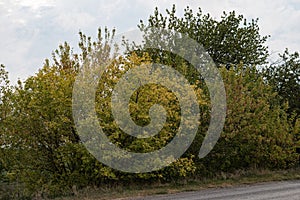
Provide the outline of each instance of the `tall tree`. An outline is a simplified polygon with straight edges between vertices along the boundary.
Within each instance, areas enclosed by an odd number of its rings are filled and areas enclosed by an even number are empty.
[[[263,70],[263,74],[268,82],[273,86],[280,96],[280,103],[288,102],[289,106],[288,112],[291,114],[293,113],[300,117],[300,58],[298,52],[290,54],[287,48],[284,53],[280,55],[280,61],[268,67]]]
[[[5,68],[5,66],[1,64],[0,67],[0,183],[4,177],[3,178],[3,173],[8,170],[9,166],[8,162],[7,161],[7,151],[8,151],[7,147],[9,147],[9,135],[7,134],[8,130],[8,123],[9,125],[8,119],[11,114],[12,109],[12,105],[10,100],[10,96],[12,91],[10,86],[9,84],[8,73]]]
[[[151,33],[146,29],[149,27],[167,28],[179,32],[186,34],[203,46],[218,66],[222,64],[229,66],[232,64],[238,64],[242,62],[246,65],[261,65],[267,63],[268,51],[268,47],[264,44],[269,36],[261,36],[259,32],[258,19],[253,20],[249,22],[241,15],[237,15],[234,11],[227,13],[224,12],[220,20],[213,19],[209,14],[203,14],[200,8],[195,14],[189,7],[185,8],[183,17],[176,16],[176,9],[174,4],[171,10],[166,9],[167,15],[166,17],[155,8],[154,14],[150,16],[147,23],[143,23],[142,19],[138,27],[143,31],[147,33],[146,42],[153,42],[154,35],[158,33]],[[152,58],[157,58],[161,54],[155,53]]]

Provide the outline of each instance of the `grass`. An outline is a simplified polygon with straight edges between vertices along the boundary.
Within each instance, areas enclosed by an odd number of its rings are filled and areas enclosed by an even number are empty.
[[[106,186],[101,188],[86,188],[79,191],[75,191],[76,195],[71,197],[66,197],[56,198],[56,200],[60,199],[63,200],[100,200],[123,199],[127,199],[133,197],[162,194],[167,194],[183,192],[188,191],[196,191],[209,188],[214,188],[229,187],[246,184],[250,184],[274,181],[293,180],[300,179],[300,168],[297,169],[282,171],[257,170],[245,171],[238,171],[235,173],[222,173],[212,179],[192,179],[188,181],[164,184],[133,185],[121,186],[122,185],[111,187]]]

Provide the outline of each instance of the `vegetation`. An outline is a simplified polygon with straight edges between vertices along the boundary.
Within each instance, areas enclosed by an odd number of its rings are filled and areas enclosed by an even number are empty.
[[[256,19],[249,23],[240,15],[236,16],[235,12],[224,14],[220,21],[215,20],[199,11],[195,13],[187,7],[182,18],[176,17],[175,6],[167,12],[168,16],[164,16],[155,9],[154,15],[149,17],[148,24],[140,23],[139,28],[145,32],[145,45],[156,41],[156,35],[147,28],[152,26],[166,28],[184,33],[202,44],[217,65],[222,75],[227,95],[227,116],[224,129],[216,146],[210,154],[201,160],[197,157],[200,146],[206,133],[210,118],[210,101],[207,89],[203,81],[188,62],[168,52],[150,49],[145,50],[128,43],[128,55],[110,59],[107,55],[114,53],[112,41],[116,30],[99,29],[98,37],[95,41],[80,32],[79,46],[81,51],[77,54],[72,52],[72,48],[66,42],[53,52],[52,61],[46,60],[39,72],[14,86],[10,85],[5,67],[1,64],[0,73],[0,188],[10,191],[8,196],[0,196],[7,199],[30,199],[34,197],[48,198],[76,194],[78,190],[90,187],[105,187],[111,185],[179,182],[191,179],[211,178],[223,173],[234,173],[238,171],[258,169],[266,170],[291,169],[299,165],[299,157],[295,149],[299,145],[300,129],[299,106],[299,53],[290,54],[286,51],[281,57],[283,61],[278,64],[267,64],[268,52],[266,44],[267,36],[260,36]],[[149,84],[137,89],[130,100],[129,107],[132,119],[139,125],[150,124],[149,109],[154,103],[158,103],[166,108],[167,118],[162,130],[157,136],[149,138],[135,138],[126,134],[115,124],[111,108],[112,90],[121,77],[129,70],[148,63],[157,62],[171,66],[185,76],[192,86],[197,96],[201,113],[198,131],[193,143],[183,156],[167,167],[150,173],[133,174],[118,171],[101,163],[86,150],[77,133],[72,116],[72,92],[75,79],[89,55],[96,53],[100,60],[110,61],[97,88],[95,109],[100,123],[111,141],[120,147],[135,152],[150,152],[166,145],[176,134],[180,121],[180,106],[175,95],[167,88],[154,84]],[[262,72],[256,68],[265,66]]]
[[[291,116],[295,115],[295,121],[300,114],[300,103],[299,99],[300,95],[300,69],[299,65],[300,65],[299,52],[292,53],[294,54],[289,53],[287,48],[286,51],[280,56],[280,60],[276,63],[274,63],[269,67],[264,70],[264,76],[270,85],[272,85],[274,89],[280,96],[279,100],[281,104],[285,103],[289,103],[288,112]]]

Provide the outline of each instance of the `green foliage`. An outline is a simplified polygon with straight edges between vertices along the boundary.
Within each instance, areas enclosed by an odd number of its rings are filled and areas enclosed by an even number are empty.
[[[6,70],[4,65],[0,65],[0,133],[7,131],[8,124],[7,123],[7,118],[9,117],[12,107],[11,102],[9,98],[11,94],[11,88],[9,84],[8,74]],[[6,135],[2,134],[0,134],[0,182],[5,180],[5,175],[6,171],[9,167],[8,163],[6,159],[6,152],[4,149],[5,146],[7,146],[7,142],[6,142],[8,139]]]
[[[279,63],[275,63],[272,65],[264,69],[263,74],[269,84],[273,86],[275,90],[279,94],[280,98],[279,100],[282,105],[287,101],[289,107],[288,111],[290,115],[296,114],[300,118],[300,62],[299,53],[297,52],[290,54],[286,48],[284,53],[280,57],[281,59]]]
[[[1,161],[5,158],[3,163],[8,166],[6,169],[10,180],[25,186],[23,194],[31,194],[37,192],[52,194],[62,194],[67,191],[70,191],[75,186],[79,188],[89,185],[98,185],[106,179],[114,179],[114,175],[109,168],[105,167],[101,164],[93,157],[89,153],[81,143],[75,129],[72,117],[72,94],[73,84],[78,70],[79,64],[83,59],[83,54],[79,55],[73,54],[69,45],[66,42],[53,53],[54,64],[52,66],[47,59],[44,66],[36,75],[28,78],[24,83],[19,82],[12,90],[9,96],[2,91],[3,98],[9,98],[10,104],[14,106],[10,111],[9,116],[5,121],[1,121],[1,146],[6,145],[5,148],[1,148]],[[81,44],[86,37],[81,34]],[[5,106],[6,101],[3,100],[1,106]],[[86,47],[80,46],[84,51]],[[6,154],[2,157],[2,151]]]
[[[98,162],[83,146],[75,129],[72,117],[72,94],[74,81],[78,71],[79,62],[84,61],[85,53],[97,53],[96,58],[105,60],[110,52],[109,37],[106,29],[105,42],[101,42],[99,37],[97,42],[92,43],[85,35],[80,34],[81,39],[80,46],[83,52],[78,55],[73,54],[69,45],[65,43],[56,50],[53,55],[54,64],[52,65],[46,60],[44,67],[35,75],[14,87],[10,99],[13,109],[8,120],[11,124],[5,126],[9,131],[2,132],[2,136],[9,136],[8,142],[11,146],[5,150],[8,158],[4,163],[11,167],[7,170],[11,182],[24,186],[21,192],[24,196],[41,193],[52,196],[72,193],[74,187],[79,188],[87,186],[99,186],[104,183],[137,179],[142,180],[150,180],[155,178],[166,179],[176,174],[176,177],[184,177],[193,172],[195,167],[191,158],[181,158],[166,169],[152,174],[142,174],[132,175],[118,172]],[[97,90],[96,107],[100,122],[110,139],[117,144],[132,151],[143,152],[161,148],[174,136],[174,130],[178,125],[178,104],[174,95],[164,88],[153,85],[149,85],[134,94],[130,104],[133,119],[139,124],[143,124],[150,120],[146,110],[154,103],[159,102],[166,106],[169,114],[169,120],[163,131],[155,138],[147,140],[141,140],[130,137],[118,130],[113,123],[109,107],[112,89],[120,77],[129,69],[139,65],[149,63],[150,59],[147,55],[140,57],[132,54],[129,58],[118,58],[108,67],[103,76]],[[198,90],[199,97],[202,90]],[[124,65],[123,69],[117,66]]]
[[[166,10],[168,16],[164,16],[162,13],[159,13],[158,8],[155,8],[154,14],[149,17],[147,25],[142,20],[139,27],[143,32],[147,33],[146,42],[154,42],[156,32],[152,33],[147,30],[148,27],[155,27],[166,28],[186,34],[191,38],[195,40],[202,45],[218,66],[222,65],[238,64],[242,62],[246,65],[260,65],[265,64],[268,56],[268,49],[265,45],[268,36],[261,36],[259,33],[258,19],[247,22],[242,15],[236,15],[235,11],[228,13],[224,13],[219,21],[214,19],[208,14],[203,14],[200,8],[195,14],[188,6],[184,11],[183,17],[176,16],[176,9],[174,4],[171,10]],[[158,58],[162,59],[160,53],[152,51],[153,55],[151,55],[154,60]],[[171,65],[176,64],[176,60],[173,60],[173,63],[168,63]],[[158,37],[162,38],[165,36],[161,35]],[[172,46],[172,44],[168,44],[168,46]]]
[[[217,168],[222,171],[231,171],[239,169],[264,168],[276,169],[279,168],[283,169],[288,168],[297,164],[297,156],[294,150],[295,142],[294,140],[293,127],[286,113],[286,109],[278,105],[272,103],[278,97],[271,87],[265,84],[262,78],[256,70],[239,66],[237,69],[228,70],[221,68],[226,89],[227,99],[227,116],[223,133],[217,145],[206,159],[205,166],[210,167],[214,172]]]

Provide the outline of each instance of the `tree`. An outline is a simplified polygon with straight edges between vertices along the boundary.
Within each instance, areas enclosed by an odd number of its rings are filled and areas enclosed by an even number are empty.
[[[53,54],[53,64],[46,60],[44,66],[34,75],[25,80],[24,83],[20,82],[13,88],[12,93],[9,97],[13,107],[9,119],[10,124],[4,123],[6,130],[0,133],[8,137],[10,146],[5,163],[10,165],[9,172],[12,183],[19,183],[24,187],[22,192],[24,196],[31,196],[37,193],[44,193],[50,195],[66,194],[72,192],[72,186],[81,187],[89,185],[98,185],[108,177],[114,176],[110,169],[102,165],[93,157],[89,153],[82,144],[74,126],[72,115],[72,92],[73,86],[80,64],[84,60],[83,53],[78,55],[73,53],[71,48],[67,43],[63,43]],[[80,45],[88,41],[87,37],[80,32]],[[84,52],[86,46],[80,46]],[[98,38],[100,44],[102,38]],[[1,128],[3,124],[1,121]]]
[[[295,165],[297,158],[294,149],[295,142],[292,125],[287,117],[285,106],[274,103],[279,97],[263,80],[256,68],[267,63],[268,53],[268,47],[264,45],[268,37],[259,35],[258,20],[253,20],[249,23],[240,15],[236,16],[235,12],[224,13],[220,21],[212,19],[209,14],[203,15],[200,9],[196,14],[189,8],[184,9],[184,17],[176,17],[175,5],[171,10],[167,10],[167,16],[165,16],[156,8],[153,15],[149,17],[148,24],[141,21],[139,28],[144,34],[145,43],[141,46],[129,45],[129,51],[141,55],[146,51],[151,57],[152,61],[170,66],[186,76],[190,83],[195,85],[204,92],[204,97],[209,104],[208,93],[199,73],[188,63],[182,58],[162,49],[168,48],[155,49],[145,49],[153,44],[163,47],[176,48],[176,44],[173,39],[176,31],[185,34],[202,44],[217,66],[221,69],[225,84],[227,93],[228,113],[224,131],[215,149],[203,161],[195,160],[198,170],[206,170],[214,172],[221,170],[230,170],[260,167],[265,168],[283,168]],[[197,153],[210,120],[209,116],[210,110],[209,105],[203,103],[200,107],[202,112],[201,119],[202,123],[195,140],[194,144],[187,153]],[[158,32],[150,27],[164,28],[174,30],[171,34],[162,31]],[[220,160],[225,161],[220,164]]]
[[[254,69],[245,68],[240,64],[237,69],[226,70],[225,68],[221,68],[222,74],[226,89],[227,101],[227,116],[223,132],[216,146],[210,154],[203,161],[210,171],[233,171],[239,169],[251,169],[253,168],[274,169],[278,168],[283,169],[297,165],[297,155],[295,151],[294,128],[286,113],[286,108],[281,105],[274,104],[274,100],[279,96],[273,91],[272,87],[265,83],[262,76]]]
[[[264,45],[268,37],[269,36],[261,36],[259,33],[258,19],[252,20],[249,24],[247,21],[242,15],[236,15],[234,11],[229,13],[224,12],[220,21],[214,19],[208,14],[204,15],[200,8],[195,14],[188,6],[184,11],[184,17],[176,17],[176,11],[174,4],[171,10],[166,10],[168,16],[165,16],[161,13],[159,13],[158,8],[155,8],[154,14],[149,17],[147,25],[141,20],[139,27],[141,31],[147,33],[146,42],[154,42],[153,40],[155,33],[149,33],[147,29],[149,27],[156,27],[169,29],[186,34],[191,38],[195,40],[202,45],[218,66],[222,65],[227,65],[228,67],[232,64],[238,64],[242,62],[246,65],[253,65],[253,66],[266,64],[268,55],[268,47]],[[150,54],[154,60],[162,56],[158,53],[154,51],[152,55]]]
[[[140,55],[146,51],[151,57],[153,62],[161,63],[172,67],[186,76],[188,80],[202,90],[207,96],[208,92],[198,72],[187,62],[183,58],[161,49],[147,49],[143,51],[143,47],[147,47],[153,44],[171,49],[176,48],[176,43],[171,39],[176,33],[169,33],[153,31],[152,27],[165,28],[186,34],[202,45],[222,72],[227,92],[228,113],[224,131],[216,147],[203,161],[195,160],[198,170],[210,171],[214,173],[218,171],[254,168],[258,167],[265,168],[283,168],[295,165],[297,158],[293,148],[295,144],[291,123],[287,117],[285,107],[274,103],[278,97],[271,87],[265,84],[255,66],[267,64],[268,48],[265,44],[268,36],[259,36],[258,20],[253,20],[248,24],[242,15],[236,16],[235,12],[224,13],[220,21],[212,19],[209,14],[203,15],[200,9],[195,15],[190,8],[185,8],[183,18],[175,16],[175,5],[171,10],[167,10],[167,16],[163,16],[156,7],[154,14],[150,16],[147,25],[142,20],[139,27],[144,34],[145,44],[141,47],[133,45],[128,49],[132,52],[136,52]],[[192,146],[187,153],[195,154],[199,148],[209,122],[210,108],[206,103],[199,107],[204,114],[200,117],[202,123],[194,143],[198,147]],[[209,103],[208,97],[203,98]]]
[[[109,58],[109,54],[113,51],[110,44],[113,34],[106,29],[103,37],[100,29],[98,39],[94,42],[88,37],[81,33],[79,45],[81,49],[80,54],[74,54],[71,47],[66,43],[62,44],[53,54],[53,64],[46,60],[44,66],[35,74],[13,88],[10,98],[13,106],[9,120],[10,124],[5,124],[6,131],[0,133],[9,137],[11,146],[10,151],[6,156],[5,164],[11,164],[8,170],[12,182],[22,185],[21,193],[25,196],[31,196],[38,193],[51,197],[61,194],[71,194],[73,187],[78,188],[89,186],[99,186],[103,183],[116,181],[150,180],[156,178],[165,179],[183,177],[194,172],[195,167],[191,156],[179,159],[168,168],[153,173],[133,175],[119,172],[100,163],[90,154],[82,143],[75,127],[72,115],[72,95],[75,78],[85,63],[91,61],[94,66],[105,60],[112,61],[105,71],[97,88],[96,105],[96,111],[99,117],[99,121],[110,140],[119,146],[130,151],[146,152],[161,148],[174,136],[174,130],[178,125],[179,112],[176,97],[165,88],[150,84],[140,88],[134,93],[130,101],[131,116],[137,124],[142,125],[149,123],[149,108],[155,103],[163,104],[170,115],[164,128],[157,137],[146,139],[136,139],[125,134],[115,125],[110,108],[112,91],[115,85],[126,71],[150,62],[150,57],[146,55],[140,57],[133,54],[128,57]],[[197,90],[200,98],[201,90]],[[109,155],[112,159],[115,155]],[[158,157],[157,162],[161,162]]]
[[[0,183],[5,178],[4,174],[6,173],[9,167],[7,160],[7,156],[9,144],[9,138],[7,134],[6,133],[8,130],[8,126],[9,124],[8,119],[11,115],[12,109],[12,105],[10,99],[11,92],[12,92],[8,77],[8,73],[5,69],[5,66],[1,64],[0,67]]]
[[[280,56],[281,60],[279,62],[269,66],[263,69],[263,74],[268,83],[273,86],[273,87],[280,97],[279,102],[282,104],[288,101],[289,110],[288,108],[288,112],[292,117],[292,114],[296,114],[295,119],[300,116],[300,60],[298,52],[291,54],[289,52],[287,48],[284,53]]]

